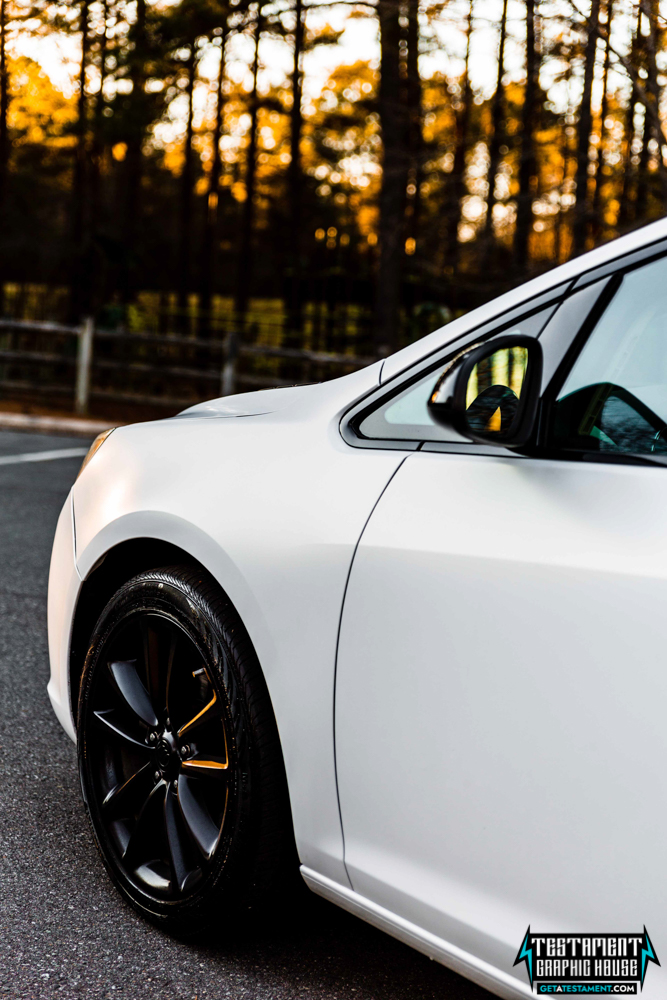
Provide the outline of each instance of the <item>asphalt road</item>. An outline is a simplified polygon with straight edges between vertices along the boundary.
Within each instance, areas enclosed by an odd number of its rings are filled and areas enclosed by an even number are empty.
[[[79,794],[75,750],[52,714],[47,695],[46,589],[51,542],[59,512],[82,459],[76,458],[16,464],[2,463],[3,456],[85,446],[80,439],[0,432],[0,997],[21,1000],[43,998],[211,1000],[238,998],[245,1000],[394,1000],[432,998],[439,1000],[483,1000],[491,995],[323,900],[307,894],[297,912],[275,926],[256,928],[200,945],[178,942],[144,922],[122,901],[110,883],[93,846]]]

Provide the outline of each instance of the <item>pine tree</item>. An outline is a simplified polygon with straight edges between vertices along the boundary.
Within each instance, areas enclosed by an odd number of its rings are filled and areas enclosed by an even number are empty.
[[[588,27],[584,58],[584,79],[579,113],[577,155],[575,217],[573,231],[573,254],[581,254],[586,248],[589,219],[592,215],[588,191],[590,138],[592,129],[592,111],[591,104],[600,8],[600,0],[592,0],[590,19]]]
[[[379,113],[383,148],[382,161],[382,180],[379,203],[379,258],[376,297],[376,350],[381,357],[398,347],[405,232],[404,218],[408,168],[408,158],[406,154],[406,113],[401,91],[400,46],[401,38],[399,0],[379,0],[378,13],[380,28],[380,76]]]
[[[503,1],[499,32],[498,60],[496,84],[491,106],[491,134],[489,144],[489,165],[487,175],[487,208],[484,227],[485,255],[485,260],[487,267],[491,263],[494,238],[493,229],[493,215],[496,202],[496,180],[501,160],[500,150],[504,140],[503,130],[502,126],[505,102],[504,97],[503,77],[505,70],[505,48],[507,32],[507,16],[508,0]]]
[[[518,188],[516,221],[514,243],[514,262],[517,269],[521,271],[526,269],[529,263],[530,236],[533,223],[533,183],[537,173],[534,133],[538,103],[538,73],[539,65],[536,47],[535,16],[535,0],[525,0],[526,12],[526,81],[521,119],[519,150]]]

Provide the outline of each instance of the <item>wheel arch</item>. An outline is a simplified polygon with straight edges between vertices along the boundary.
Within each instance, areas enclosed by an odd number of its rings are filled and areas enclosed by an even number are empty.
[[[183,517],[160,510],[138,510],[130,511],[105,523],[85,508],[80,510],[74,493],[75,556],[78,576],[81,580],[71,616],[70,639],[66,658],[69,688],[69,705],[76,730],[79,683],[87,650],[87,633],[115,590],[138,573],[166,565],[183,564],[199,568],[209,574],[236,611],[249,636],[271,694],[271,679],[267,676],[266,663],[275,659],[275,647],[263,613],[241,569],[210,533]]]

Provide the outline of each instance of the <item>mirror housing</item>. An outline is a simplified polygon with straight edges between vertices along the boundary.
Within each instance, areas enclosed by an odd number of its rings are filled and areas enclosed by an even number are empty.
[[[529,441],[534,429],[542,378],[542,348],[535,338],[516,334],[499,337],[484,343],[472,345],[453,358],[441,374],[429,399],[428,410],[431,417],[438,425],[450,428],[477,443],[492,444],[508,448],[520,448]],[[482,371],[489,384],[478,391]],[[499,367],[504,371],[500,378],[495,373]]]

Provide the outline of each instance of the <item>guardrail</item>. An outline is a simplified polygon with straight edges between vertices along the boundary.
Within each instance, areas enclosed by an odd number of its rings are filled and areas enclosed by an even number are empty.
[[[86,318],[79,327],[56,323],[0,319],[0,340],[8,340],[1,334],[41,334],[65,344],[65,350],[35,349],[14,345],[0,347],[0,389],[45,393],[72,394],[75,412],[83,416],[89,412],[91,399],[107,399],[153,406],[182,407],[212,396],[233,394],[239,385],[257,388],[294,384],[294,380],[239,370],[241,359],[270,359],[326,374],[354,370],[373,362],[376,358],[242,342],[236,330],[227,330],[223,336],[206,339],[168,334],[139,333],[97,328],[91,318]],[[188,397],[131,392],[116,387],[102,388],[95,384],[95,374],[118,380],[131,376],[135,380],[157,375],[170,381],[187,380],[211,386],[211,392]],[[58,381],[47,383],[39,379],[7,377],[7,370],[23,369],[27,364],[60,369],[74,369],[74,379],[61,376]],[[113,356],[114,345],[130,347],[135,356],[118,358]],[[311,377],[301,381],[318,380]]]

